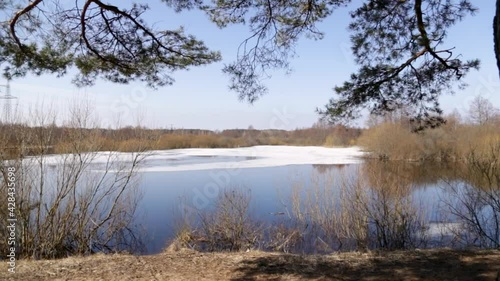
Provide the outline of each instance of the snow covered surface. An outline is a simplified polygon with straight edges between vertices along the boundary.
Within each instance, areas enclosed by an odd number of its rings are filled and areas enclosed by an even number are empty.
[[[306,164],[345,164],[360,163],[363,153],[359,147],[339,148],[332,148],[308,146],[304,147],[292,146],[253,146],[255,147],[214,149],[182,149],[151,151],[147,158],[144,167],[139,171],[147,172],[183,171],[217,169],[231,169],[248,168],[269,167]],[[92,162],[97,164],[106,162],[111,152],[99,152],[97,156]],[[128,161],[131,157],[132,153],[116,153],[116,160],[123,161]],[[56,155],[45,158],[48,164],[56,164],[61,162],[58,160],[61,156]]]
[[[179,171],[194,170],[244,168],[270,167],[291,165],[308,164],[343,164],[358,163],[362,161],[360,157],[364,154],[358,147],[342,148],[308,147],[284,146],[256,146],[252,147],[227,149],[184,149],[165,151],[155,151],[148,159],[149,161],[154,160],[167,160],[171,159],[182,160],[181,158],[198,157],[213,157],[213,161],[206,163],[193,163],[182,165],[162,165],[155,165],[143,168],[142,171]],[[219,157],[222,161],[217,161]]]

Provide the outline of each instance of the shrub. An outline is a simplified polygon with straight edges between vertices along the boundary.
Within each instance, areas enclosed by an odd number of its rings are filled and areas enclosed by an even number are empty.
[[[57,258],[77,254],[89,254],[100,251],[107,252],[139,249],[142,245],[132,225],[137,204],[140,194],[136,184],[136,172],[146,154],[142,153],[133,153],[127,162],[118,158],[118,154],[113,152],[102,155],[98,153],[100,142],[98,136],[99,132],[93,123],[88,122],[91,115],[86,111],[75,110],[68,121],[72,128],[66,135],[65,143],[59,146],[59,150],[69,153],[47,157],[47,150],[53,143],[53,138],[57,128],[46,123],[50,118],[50,112],[39,111],[30,118],[30,122],[15,132],[22,141],[17,144],[21,153],[18,157],[9,161],[0,160],[0,194],[7,194],[8,182],[7,178],[9,169],[16,168],[16,206],[18,255],[22,257],[43,258]],[[104,157],[104,163],[98,166],[99,172],[90,171],[90,167],[98,157]],[[0,245],[4,251],[9,248],[5,245],[7,232],[0,232]],[[2,218],[8,217],[5,213],[1,213]],[[31,156],[25,158],[27,150]],[[4,229],[4,220],[0,225]],[[37,129],[32,129],[34,123]]]
[[[383,159],[406,160],[419,160],[421,159],[423,147],[421,142],[417,134],[413,133],[402,125],[397,123],[383,123],[383,124],[365,131],[358,140],[358,143],[377,157]]]
[[[263,230],[257,223],[250,218],[250,191],[236,188],[229,188],[221,191],[212,208],[207,210],[196,210],[199,221],[187,210],[183,209],[183,215],[184,219],[177,229],[177,236],[173,243],[182,243],[187,244],[191,247],[199,250],[218,251],[238,251],[257,247],[262,240]]]
[[[479,150],[472,150],[467,157],[467,170],[462,183],[453,182],[449,182],[446,190],[450,196],[445,200],[445,204],[451,213],[455,216],[462,227],[459,231],[455,233],[457,239],[465,245],[471,245],[486,248],[493,248],[500,249],[500,139],[493,139],[489,145]]]

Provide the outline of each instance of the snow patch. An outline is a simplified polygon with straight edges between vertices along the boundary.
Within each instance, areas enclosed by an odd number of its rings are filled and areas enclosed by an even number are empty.
[[[146,172],[179,171],[197,170],[218,169],[229,169],[250,168],[271,167],[292,165],[315,164],[323,164],[327,165],[338,164],[353,164],[362,162],[361,156],[364,154],[359,147],[339,148],[314,147],[310,146],[304,147],[290,146],[256,146],[252,147],[223,149],[180,149],[172,151],[155,151],[153,155],[147,158],[150,160],[166,160],[173,158],[180,160],[185,157],[206,156],[215,156],[214,162],[183,165],[158,165],[142,168],[141,171]],[[217,162],[217,157],[234,157],[234,161]],[[246,158],[241,161],[241,157]]]
[[[327,165],[342,164],[353,164],[362,162],[361,156],[364,154],[359,147],[337,148],[332,148],[309,146],[255,146],[253,147],[206,149],[202,148],[186,149],[161,150],[148,152],[150,155],[146,158],[144,167],[139,170],[142,172],[159,172],[222,169],[257,168],[264,167],[271,167],[292,165],[315,164],[323,164]],[[106,163],[112,153],[113,161],[131,161],[133,153],[99,152],[91,161],[95,164]],[[61,163],[62,154],[45,157],[44,161],[48,164],[56,164]],[[203,158],[208,159],[210,155],[209,161],[202,161]],[[196,163],[198,158],[200,163]]]

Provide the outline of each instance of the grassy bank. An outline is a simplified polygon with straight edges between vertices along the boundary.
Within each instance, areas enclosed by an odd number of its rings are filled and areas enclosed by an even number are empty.
[[[32,261],[24,260],[19,262],[16,273],[9,275],[4,264],[0,273],[0,280],[171,280],[338,280],[440,280],[454,280],[495,281],[500,268],[500,251],[456,251],[445,249],[425,250],[372,253],[343,253],[321,256],[305,256],[275,253],[257,252],[211,253],[202,253],[185,250],[177,252],[167,252],[151,256],[105,255],[100,254],[87,257],[74,257],[57,260]]]

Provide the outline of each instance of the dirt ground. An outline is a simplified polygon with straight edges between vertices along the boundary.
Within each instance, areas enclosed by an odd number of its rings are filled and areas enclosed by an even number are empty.
[[[373,281],[384,280],[471,280],[478,281],[483,280],[496,281],[500,270],[500,251],[458,251],[442,249],[440,250],[424,250],[384,253],[343,253],[321,256],[306,256],[260,252],[230,253],[202,253],[186,250],[147,256],[115,255],[96,255],[89,257],[74,257],[57,260],[48,260],[36,261],[24,260],[18,261],[16,273],[8,273],[6,262],[2,262],[0,280],[121,280],[222,280],[368,280]]]

